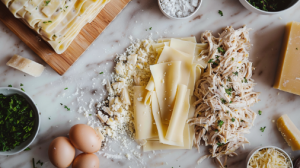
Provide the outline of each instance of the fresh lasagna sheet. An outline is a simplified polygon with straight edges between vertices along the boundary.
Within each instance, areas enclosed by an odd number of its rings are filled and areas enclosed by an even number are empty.
[[[93,20],[110,0],[1,0],[13,14],[15,17],[20,19],[32,29],[36,31],[42,38],[50,44],[57,54],[60,54],[64,52],[86,24],[92,22]]]
[[[159,39],[157,43],[153,43],[152,46],[153,50],[156,51],[155,64],[150,66],[151,78],[146,86],[135,86],[134,91],[134,112],[136,136],[136,140],[144,140],[143,149],[145,151],[168,149],[191,149],[193,145],[194,133],[195,132],[194,127],[187,124],[187,119],[194,117],[195,108],[193,104],[196,100],[193,94],[195,83],[200,77],[201,71],[205,66],[201,64],[201,61],[197,59],[199,52],[208,48],[208,44],[197,44],[195,37],[189,37],[187,38],[183,38]]]

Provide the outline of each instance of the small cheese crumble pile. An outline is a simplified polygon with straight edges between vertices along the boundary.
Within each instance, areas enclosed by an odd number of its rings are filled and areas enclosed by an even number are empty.
[[[276,168],[274,167],[283,168],[291,168],[291,164],[286,155],[281,152],[273,148],[267,148],[260,150],[253,155],[249,162],[249,166],[248,164],[247,168],[261,168],[263,167],[266,168]]]
[[[155,60],[154,52],[151,46],[153,42],[151,38],[146,40],[139,40],[133,41],[123,54],[117,55],[115,60],[116,64],[115,69],[115,73],[112,74],[112,81],[105,80],[101,83],[106,85],[106,89],[108,93],[108,96],[106,100],[97,104],[97,116],[102,124],[101,131],[104,136],[107,136],[117,140],[120,134],[124,135],[128,134],[132,138],[134,137],[133,108],[133,86],[141,86],[146,85],[149,80],[151,76],[150,67],[151,64],[154,64]]]
[[[160,0],[161,6],[164,12],[173,17],[179,17],[177,18],[186,17],[188,16],[195,11],[198,5],[199,1],[200,0]]]

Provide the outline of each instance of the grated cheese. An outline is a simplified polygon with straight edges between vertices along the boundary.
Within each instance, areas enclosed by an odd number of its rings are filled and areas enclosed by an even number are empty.
[[[285,154],[281,152],[276,149],[272,148],[267,148],[260,150],[253,155],[249,162],[249,166],[248,164],[247,168],[291,168],[291,164],[289,160]]]

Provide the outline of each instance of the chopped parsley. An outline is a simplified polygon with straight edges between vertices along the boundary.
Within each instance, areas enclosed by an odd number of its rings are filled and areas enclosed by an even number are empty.
[[[229,111],[225,112],[228,114],[229,114]]]
[[[244,120],[241,120],[241,122],[244,122]]]
[[[251,5],[258,9],[266,11],[279,11],[285,9],[291,2],[291,0],[285,0],[281,1],[275,0],[247,0]]]
[[[218,122],[218,126],[221,128],[224,123],[224,121],[220,120]]]
[[[244,76],[244,83],[248,83],[248,81]]]
[[[64,7],[67,8],[68,8],[68,6]]]
[[[231,91],[232,93],[232,88],[228,88],[230,89],[225,89],[225,91],[230,97],[232,95]]]
[[[149,30],[152,30],[152,27],[150,27]]]
[[[60,105],[63,105],[61,102]]]
[[[43,22],[45,24],[48,22]]]
[[[222,16],[223,16],[223,12],[220,10],[217,12]]]
[[[259,109],[258,114],[261,115],[262,113],[261,109],[260,111]]]
[[[69,89],[67,88],[63,89],[65,90]]]
[[[231,121],[234,122],[235,122],[235,118],[232,118]]]
[[[12,85],[8,85],[8,87],[12,87]]]
[[[21,82],[20,86],[24,86]]]
[[[266,127],[265,125],[265,127],[261,127],[260,130],[262,132],[264,132]]]
[[[14,95],[6,96],[0,93],[0,131],[1,129],[0,136],[0,151],[9,151],[13,149],[18,146],[25,141],[32,135],[35,122],[35,116],[32,109],[30,105],[25,98],[19,95]]]
[[[225,104],[227,103],[225,99],[221,98],[222,103]]]
[[[234,58],[232,58],[232,61],[234,61]]]
[[[51,1],[45,1],[45,6],[47,6],[50,2]]]
[[[28,146],[24,151],[28,151],[31,150]]]
[[[69,109],[65,104],[64,108],[65,108],[69,111],[70,111],[70,107]]]
[[[217,144],[218,146],[222,146],[226,144],[218,142]]]
[[[49,120],[52,120],[50,119],[52,118],[48,117]]]
[[[219,132],[219,130],[217,129],[213,130],[216,132]]]
[[[232,73],[235,75],[238,76],[238,72],[237,71]]]
[[[207,62],[209,63],[213,63],[213,59],[211,59]]]
[[[89,114],[89,116],[92,116],[92,114]]]
[[[49,22],[48,20],[48,23],[52,23],[51,19]]]
[[[101,72],[98,74],[103,74],[105,72]]]
[[[24,92],[26,91],[22,88],[20,89]]]
[[[54,33],[53,37],[57,37]]]
[[[231,103],[232,103],[232,101],[228,102]]]
[[[217,48],[220,53],[225,54],[225,50],[221,47],[219,47]]]
[[[43,161],[42,163],[39,159],[36,164],[38,165],[39,163],[42,167],[43,163]]]

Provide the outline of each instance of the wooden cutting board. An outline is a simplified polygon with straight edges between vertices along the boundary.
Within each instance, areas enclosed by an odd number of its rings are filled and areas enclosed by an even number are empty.
[[[68,48],[63,54],[57,54],[48,43],[42,40],[38,36],[35,32],[28,27],[19,20],[15,18],[2,2],[0,2],[0,20],[13,32],[40,57],[55,70],[58,74],[63,75],[81,55],[90,45],[101,33],[105,29],[131,0],[111,0],[98,15],[93,22],[84,26],[80,33],[74,40]]]

